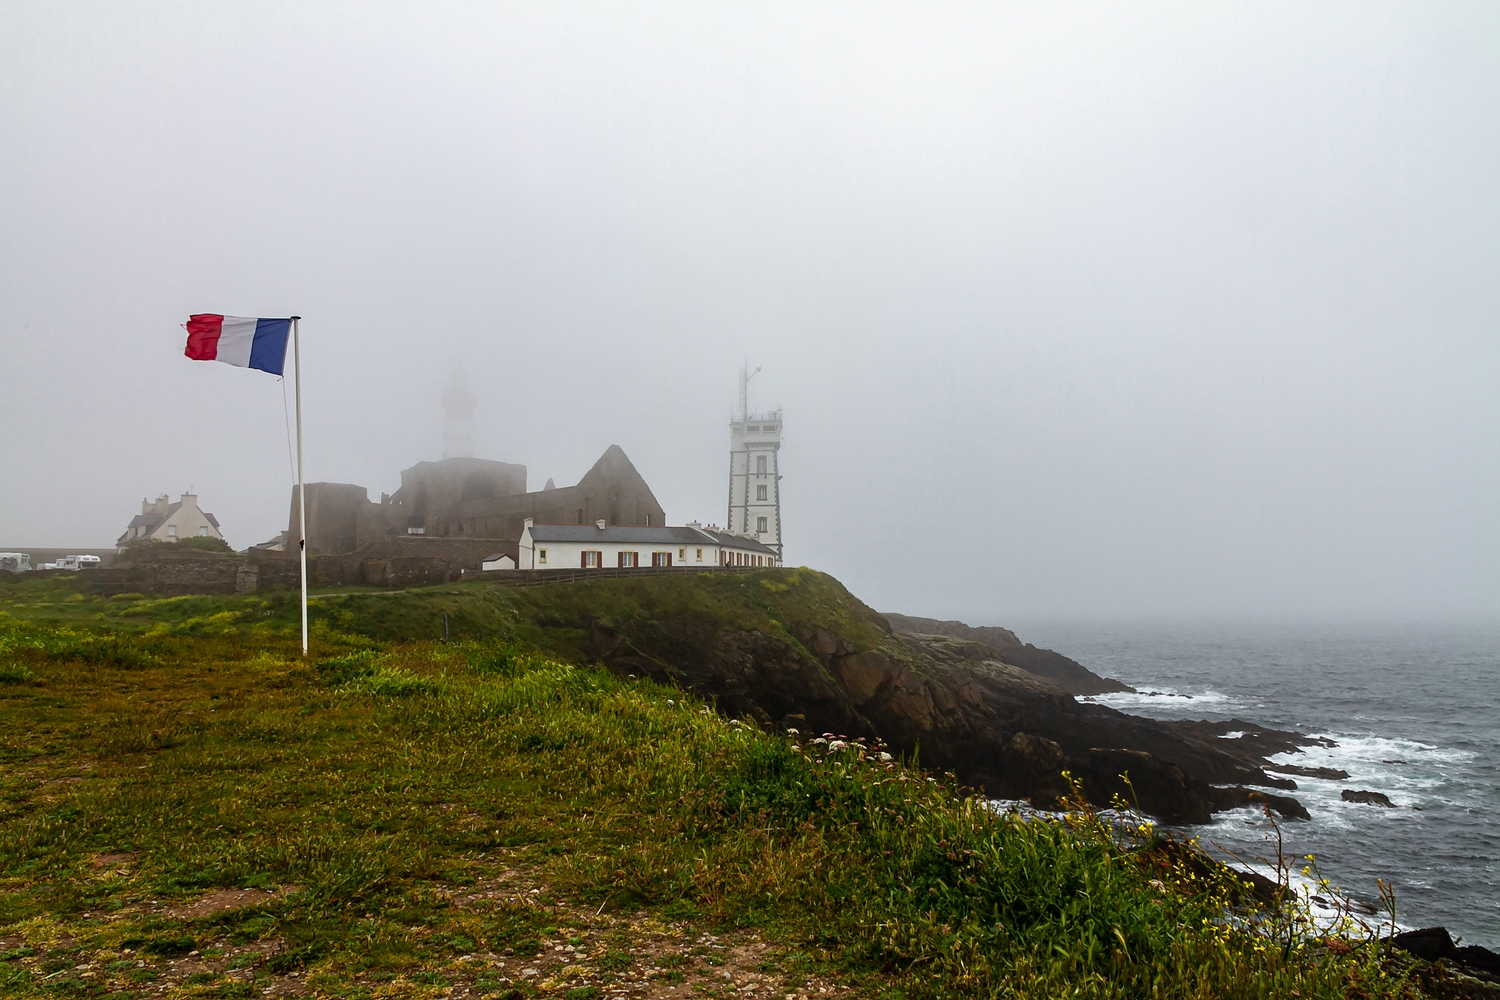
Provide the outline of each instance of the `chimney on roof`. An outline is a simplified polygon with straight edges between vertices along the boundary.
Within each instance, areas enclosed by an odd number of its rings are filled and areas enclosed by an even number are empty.
[[[606,529],[607,524],[606,520],[601,518],[601,519],[596,520],[595,524],[601,531]]]

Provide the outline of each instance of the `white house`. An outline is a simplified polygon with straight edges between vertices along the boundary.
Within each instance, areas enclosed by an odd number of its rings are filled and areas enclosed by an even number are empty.
[[[753,538],[693,524],[679,527],[609,526],[603,519],[592,525],[538,524],[529,518],[525,520],[519,546],[519,570],[704,566],[779,566],[775,550]]]
[[[184,493],[177,503],[170,503],[168,495],[162,495],[153,503],[143,499],[141,514],[134,517],[116,544],[121,552],[130,544],[154,541],[174,542],[187,537],[209,537],[224,540],[215,516],[199,509],[196,495]]]

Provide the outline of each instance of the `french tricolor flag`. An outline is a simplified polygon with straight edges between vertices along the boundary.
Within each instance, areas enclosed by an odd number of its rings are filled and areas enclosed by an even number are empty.
[[[215,360],[242,367],[248,367],[279,375],[283,374],[287,342],[292,320],[288,318],[249,318],[210,314],[193,314],[186,325],[188,337],[184,355],[193,360]]]

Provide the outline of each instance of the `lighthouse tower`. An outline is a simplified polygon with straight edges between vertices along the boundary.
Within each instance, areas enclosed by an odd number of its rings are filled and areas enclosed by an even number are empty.
[[[462,368],[455,368],[442,398],[445,418],[442,458],[473,458],[473,417],[477,401],[470,389]]]
[[[731,421],[730,479],[727,528],[731,532],[752,536],[775,551],[778,565],[781,564],[783,551],[778,458],[783,423],[781,410],[751,414],[748,404],[748,383],[760,369],[750,372],[747,365],[740,370],[739,411]]]

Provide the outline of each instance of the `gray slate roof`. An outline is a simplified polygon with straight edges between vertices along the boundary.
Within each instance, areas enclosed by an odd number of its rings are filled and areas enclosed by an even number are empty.
[[[715,540],[718,544],[773,556],[775,555],[775,550],[755,539],[727,532],[702,529],[702,534]]]
[[[570,542],[595,542],[676,545],[689,544],[700,545],[713,543],[706,533],[686,527],[609,526],[601,530],[596,525],[534,524],[531,529],[533,541]]]
[[[534,524],[530,529],[533,542],[560,542],[630,544],[671,546],[678,545],[719,545],[774,556],[774,550],[753,539],[727,533],[683,526],[671,527],[609,526],[601,530],[596,525]]]

